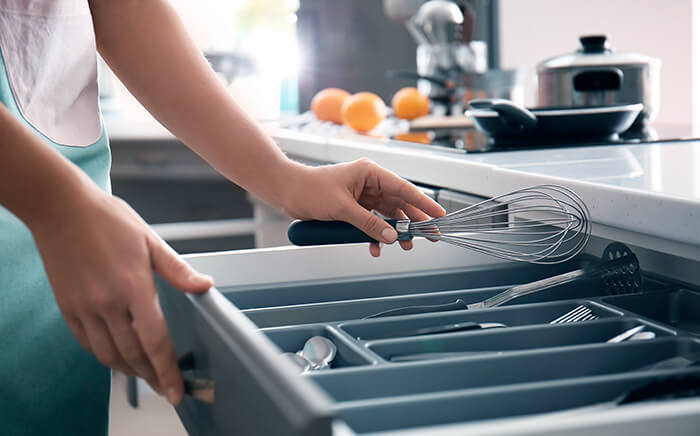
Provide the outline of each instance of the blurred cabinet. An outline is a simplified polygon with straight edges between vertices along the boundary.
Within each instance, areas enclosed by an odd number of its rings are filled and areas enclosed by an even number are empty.
[[[302,63],[299,78],[299,102],[301,111],[307,110],[314,93],[325,87],[339,87],[351,92],[368,91],[375,92],[388,103],[396,90],[407,85],[406,81],[387,80],[384,75],[387,69],[416,70],[416,44],[401,23],[392,21],[385,16],[382,0],[301,0],[298,12],[297,32],[302,56]]]
[[[252,205],[248,202],[245,191],[221,176],[200,158],[176,139],[147,140],[111,140],[113,162],[111,176],[113,194],[126,200],[174,249],[181,253],[191,253],[254,248],[254,238],[255,228]]]

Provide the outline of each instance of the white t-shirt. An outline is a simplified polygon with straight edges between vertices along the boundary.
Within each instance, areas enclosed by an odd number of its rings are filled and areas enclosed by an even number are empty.
[[[102,134],[97,83],[96,47],[93,25],[87,0],[0,0],[0,48],[14,97],[24,118],[53,142],[64,145],[87,146],[97,141]]]

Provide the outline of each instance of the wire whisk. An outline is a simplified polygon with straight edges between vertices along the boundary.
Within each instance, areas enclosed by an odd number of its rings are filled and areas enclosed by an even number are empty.
[[[579,196],[569,189],[559,185],[547,184],[524,188],[488,199],[441,217],[424,221],[396,220],[386,220],[397,229],[400,240],[422,237],[451,244],[503,259],[540,264],[553,264],[565,262],[580,253],[590,238],[590,212]],[[350,225],[342,222],[297,221],[290,226],[288,234],[290,241],[296,245],[318,245],[359,242],[373,242],[372,238]]]
[[[577,255],[585,246],[590,236],[590,214],[586,206],[577,194],[567,188],[556,185],[536,185],[491,198],[435,219],[409,223],[408,230],[413,237],[423,237],[448,243],[504,259],[534,263],[561,263]]]

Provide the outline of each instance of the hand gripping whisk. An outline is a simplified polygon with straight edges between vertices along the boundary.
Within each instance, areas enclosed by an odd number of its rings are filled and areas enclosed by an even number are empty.
[[[564,262],[576,256],[585,246],[590,236],[590,214],[586,206],[577,194],[567,188],[556,185],[537,185],[494,197],[440,217],[424,221],[396,220],[387,220],[398,232],[400,241],[420,237],[445,242],[489,255],[505,259],[540,264],[551,264]],[[339,221],[296,221],[289,226],[288,237],[293,244],[302,246],[368,242],[377,242],[352,225]]]

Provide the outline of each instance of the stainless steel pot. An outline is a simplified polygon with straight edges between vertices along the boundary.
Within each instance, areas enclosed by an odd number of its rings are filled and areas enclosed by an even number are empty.
[[[540,63],[537,67],[538,93],[538,106],[549,106],[568,107],[643,103],[644,109],[635,123],[642,124],[655,119],[658,113],[660,97],[660,76],[661,60],[644,55],[633,53],[619,53],[610,48],[606,36],[600,35],[580,37],[581,47],[577,52],[551,58]]]

